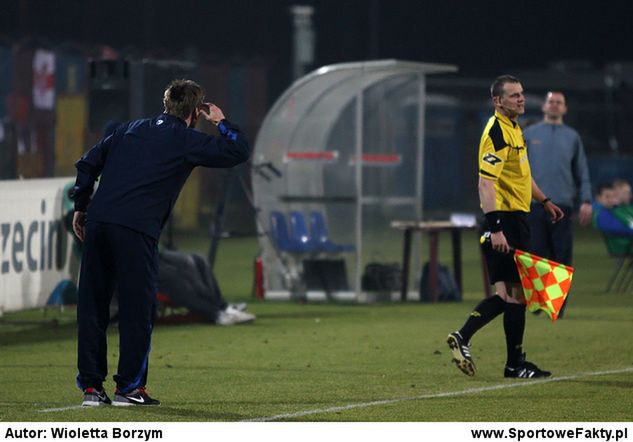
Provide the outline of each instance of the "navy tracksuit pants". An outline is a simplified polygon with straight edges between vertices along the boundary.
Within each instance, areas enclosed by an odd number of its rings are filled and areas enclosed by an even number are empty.
[[[564,218],[560,221],[556,223],[552,223],[546,211],[540,203],[533,203],[528,218],[531,236],[531,245],[530,252],[542,257],[567,265],[572,265],[573,242],[572,233],[572,221],[573,209],[565,206],[560,206],[564,213]]]
[[[106,332],[110,318],[110,303],[115,288],[118,294],[119,308],[119,361],[117,373],[114,377],[117,387],[123,394],[146,385],[151,337],[155,316],[158,263],[157,241],[144,234],[120,225],[88,221],[86,225],[79,286],[77,318],[78,322],[78,386],[83,389],[90,387],[100,388],[107,377],[107,345]]]

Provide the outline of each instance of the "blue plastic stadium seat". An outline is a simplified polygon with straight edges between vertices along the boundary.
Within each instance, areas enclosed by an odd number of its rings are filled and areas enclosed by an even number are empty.
[[[283,213],[276,211],[271,211],[270,215],[271,229],[271,235],[279,250],[284,252],[295,253],[311,253],[317,251],[307,234],[307,230],[304,219],[302,228],[301,221],[297,219],[297,215],[291,215],[291,221],[293,228],[289,229],[286,217]],[[298,214],[303,218],[299,211]]]
[[[275,211],[271,211],[270,216],[270,233],[277,247],[280,251],[297,253],[295,252],[300,252],[299,248],[294,245],[291,240],[285,216],[281,212]]]
[[[320,250],[332,253],[349,252],[356,250],[353,244],[338,244],[334,243],[330,240],[324,217],[322,213],[318,211],[312,211],[310,214],[310,224],[311,238],[314,244],[316,242],[316,247]]]
[[[298,247],[302,252],[307,253],[318,252],[322,251],[319,244],[317,242],[313,241],[309,234],[305,218],[302,212],[298,211],[290,211],[291,234],[290,237],[292,243]]]

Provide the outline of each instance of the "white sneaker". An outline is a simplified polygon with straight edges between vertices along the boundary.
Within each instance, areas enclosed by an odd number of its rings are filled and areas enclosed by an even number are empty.
[[[216,324],[224,326],[242,324],[252,322],[256,319],[255,315],[241,311],[236,309],[229,305],[226,309],[219,312],[216,320]]]
[[[236,310],[238,310],[244,312],[247,308],[247,304],[245,303],[238,303],[236,304],[229,304],[228,306]]]

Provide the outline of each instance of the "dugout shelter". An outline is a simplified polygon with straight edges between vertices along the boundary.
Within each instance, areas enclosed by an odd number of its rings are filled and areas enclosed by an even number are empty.
[[[426,75],[455,72],[456,66],[389,60],[337,64],[322,67],[295,82],[286,90],[269,111],[257,136],[253,158],[253,199],[256,209],[261,251],[260,272],[266,299],[304,298],[308,300],[331,299],[346,301],[368,301],[380,296],[398,296],[399,286],[373,287],[363,277],[369,264],[400,262],[402,238],[400,233],[389,228],[393,219],[422,219],[426,91]]]

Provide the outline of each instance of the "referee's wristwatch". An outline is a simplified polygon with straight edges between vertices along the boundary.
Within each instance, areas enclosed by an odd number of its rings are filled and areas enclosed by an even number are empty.
[[[551,202],[551,198],[547,197],[540,203],[544,206],[549,202]]]

